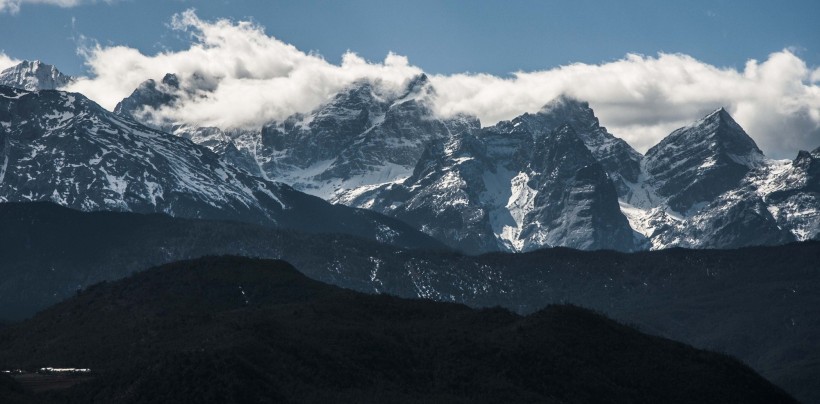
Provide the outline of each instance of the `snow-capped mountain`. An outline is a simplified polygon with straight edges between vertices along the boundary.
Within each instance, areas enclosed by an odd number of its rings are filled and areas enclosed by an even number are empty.
[[[820,229],[820,198],[815,187],[819,179],[814,170],[817,153],[802,152],[795,162],[769,161],[746,133],[723,108],[670,134],[644,156],[605,129],[587,103],[565,95],[548,102],[540,111],[481,129],[478,119],[466,116],[444,119],[436,116],[431,106],[437,93],[424,75],[412,79],[401,94],[384,93],[375,82],[356,82],[310,114],[299,114],[256,131],[190,127],[163,123],[164,129],[210,148],[228,162],[258,175],[273,178],[337,203],[370,209],[401,219],[452,246],[471,252],[529,250],[545,246],[627,250],[675,247],[718,248],[782,243],[819,237]],[[160,83],[146,82],[117,108],[119,113],[150,121],[153,109],[172,104],[179,89],[175,76],[169,75]]]
[[[475,137],[457,136],[422,157],[413,176],[402,184],[356,189],[338,195],[335,201],[372,209],[400,218],[447,243],[472,251],[492,250],[491,232],[500,249],[516,251],[557,245],[588,249],[608,248],[626,250],[648,247],[655,249],[672,247],[717,248],[778,244],[820,237],[820,152],[802,152],[794,162],[768,160],[744,130],[721,108],[686,127],[678,129],[643,156],[602,128],[587,104],[561,96],[535,114],[527,114],[479,131]],[[581,167],[592,173],[595,166],[604,168],[603,178],[580,184],[569,179],[583,177]],[[563,155],[556,164],[542,165],[544,153]],[[588,152],[566,146],[569,138],[580,139]],[[621,215],[613,213],[612,205],[617,202],[630,223],[624,226]],[[564,136],[549,136],[557,125]],[[631,227],[640,235],[633,237],[623,229]],[[618,191],[611,196],[609,183]]]
[[[341,196],[340,200],[350,205],[370,208],[406,221],[441,240],[470,252],[482,252],[499,250],[526,251],[548,246],[564,246],[582,249],[612,249],[630,251],[640,248],[642,242],[635,237],[618,205],[618,193],[602,165],[597,161],[580,136],[570,125],[565,123],[556,128],[542,123],[548,118],[539,114],[528,114],[480,131],[477,135],[463,132],[428,148],[418,163],[412,177],[400,184],[392,184],[372,189],[351,191]]]
[[[538,131],[545,132],[551,131],[563,124],[569,125],[582,140],[593,156],[603,167],[613,181],[621,197],[629,197],[633,189],[626,184],[636,183],[641,172],[640,164],[642,156],[622,139],[616,137],[610,133],[602,126],[587,102],[581,101],[565,95],[561,95],[548,103],[533,117],[539,126]]]
[[[117,114],[133,117],[143,122],[207,146],[232,163],[263,176],[285,182],[302,191],[329,199],[339,192],[364,186],[379,185],[405,179],[410,176],[426,145],[433,141],[446,138],[453,132],[478,129],[480,125],[475,117],[459,116],[449,119],[439,119],[433,112],[429,103],[435,92],[426,75],[420,75],[410,80],[402,92],[392,92],[383,88],[379,83],[363,80],[354,83],[310,114],[296,114],[280,122],[271,122],[258,130],[225,130],[162,122],[151,113],[160,107],[172,105],[180,89],[176,76],[168,74],[161,82],[147,81],[114,109]]]
[[[151,115],[151,111],[161,107],[170,105],[179,98],[176,93],[179,89],[179,81],[177,76],[173,74],[167,74],[158,84],[155,80],[151,79],[144,82],[128,97],[117,104],[113,112],[118,115],[125,116],[145,123],[156,122],[156,118]]]
[[[622,207],[634,228],[648,237],[654,249],[673,247],[708,248],[728,248],[752,245],[771,245],[817,238],[820,231],[820,178],[815,171],[817,155],[803,151],[795,161],[777,161],[766,158],[753,141],[722,107],[693,124],[673,131],[670,135],[648,151],[644,160],[641,182],[632,186],[647,195],[633,204],[622,200]]]
[[[440,244],[403,223],[373,212],[332,205],[318,198],[297,191],[285,184],[272,182],[254,176],[223,161],[211,151],[188,140],[149,128],[111,113],[79,94],[56,91],[31,92],[0,86],[0,201],[50,201],[81,210],[109,210],[147,213],[160,212],[182,217],[235,220],[312,231],[347,233],[406,246],[436,247]]]
[[[691,125],[674,131],[646,153],[644,167],[658,195],[666,198],[667,205],[676,211],[685,213],[697,204],[708,203],[724,192],[736,188],[742,179],[753,169],[761,164],[765,158],[755,143],[722,107]]]
[[[802,150],[794,161],[766,161],[743,178],[739,186],[722,194],[691,219],[693,225],[684,230],[690,240],[697,240],[689,246],[704,247],[755,245],[769,245],[820,238],[820,153],[816,150],[813,154]],[[700,237],[688,233],[699,230],[709,231]]]
[[[64,75],[52,65],[46,64],[36,59],[36,61],[24,61],[0,72],[0,85],[12,87],[32,91],[57,89],[65,86],[71,83],[74,79],[70,76]]]

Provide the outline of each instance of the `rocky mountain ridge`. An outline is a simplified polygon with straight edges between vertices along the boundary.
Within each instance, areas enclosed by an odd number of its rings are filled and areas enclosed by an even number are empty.
[[[0,72],[0,86],[7,86],[30,91],[51,90],[62,88],[74,81],[73,77],[63,74],[54,66],[36,60],[34,61],[23,61],[16,65],[8,68]]]
[[[340,232],[402,245],[435,248],[441,244],[399,221],[368,211],[330,204],[318,198],[300,192],[285,184],[264,180],[225,162],[207,148],[185,139],[146,127],[134,121],[112,114],[80,94],[49,90],[32,92],[0,86],[0,202],[49,201],[84,211],[105,210],[147,213],[160,212],[182,217],[231,220],[317,232]]]
[[[370,209],[397,217],[452,246],[470,252],[521,251],[554,245],[586,249],[612,248],[625,251],[674,247],[717,248],[804,240],[820,237],[820,206],[816,189],[819,179],[793,163],[769,160],[723,107],[688,126],[676,130],[643,156],[604,128],[587,103],[562,94],[539,110],[482,129],[476,117],[440,118],[432,107],[437,92],[424,75],[409,80],[404,92],[387,97],[378,91],[378,83],[357,81],[311,113],[295,115],[280,123],[273,122],[258,131],[172,126],[167,129],[212,149],[232,164],[268,178],[273,178],[336,203]],[[548,138],[564,124],[573,131],[590,153],[564,150],[565,170],[545,166],[538,159],[556,152],[561,146],[536,140]],[[161,90],[148,96],[137,91],[122,104],[142,105],[149,113],[156,100],[173,103],[174,85],[145,86]],[[568,184],[577,174],[587,182]],[[798,157],[806,166],[809,152]],[[620,212],[612,212],[614,204],[620,204]],[[603,178],[595,167],[603,168]]]

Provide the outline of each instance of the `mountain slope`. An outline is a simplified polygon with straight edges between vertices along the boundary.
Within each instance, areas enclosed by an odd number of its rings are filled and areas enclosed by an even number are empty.
[[[140,122],[147,123],[155,122],[156,118],[150,115],[151,110],[155,110],[165,106],[170,106],[179,97],[174,93],[179,90],[179,80],[177,76],[173,74],[166,74],[158,84],[155,80],[150,79],[144,82],[127,97],[116,105],[113,112],[118,115],[136,120]]]
[[[667,198],[667,205],[678,212],[685,213],[698,203],[711,201],[719,195],[736,187],[744,176],[764,160],[764,156],[754,142],[725,110],[721,108],[692,125],[674,131],[646,153],[645,168],[655,184],[658,194]]]
[[[260,176],[274,177],[330,201],[373,210],[400,218],[449,245],[470,252],[531,250],[540,246],[557,245],[589,249],[729,248],[753,245],[771,245],[820,237],[820,200],[813,184],[819,180],[802,166],[768,160],[734,119],[722,108],[670,134],[643,156],[604,128],[588,103],[563,95],[547,103],[540,111],[481,129],[477,119],[461,116],[444,120],[433,113],[436,92],[424,75],[409,81],[403,92],[391,93],[372,81],[355,82],[312,113],[295,115],[280,123],[274,122],[257,131],[165,125],[176,134],[211,148],[227,162]],[[548,203],[546,174],[537,159],[536,142],[564,125],[572,129],[592,155],[580,153],[567,159],[569,165],[577,161],[598,164],[614,186],[621,212],[628,218],[628,227],[614,209],[606,179],[588,169],[594,180],[571,185],[577,190],[591,186],[592,192],[568,192],[568,204]],[[167,84],[148,82],[121,104],[149,112],[140,120],[151,121],[151,111],[171,104],[184,91],[174,79]],[[463,143],[472,145],[451,159],[444,148]],[[575,214],[564,208],[575,203],[580,207]],[[563,175],[558,188],[567,186],[568,175]],[[807,151],[800,161],[810,161]]]
[[[422,156],[412,176],[402,183],[362,190],[355,190],[340,195],[338,201],[354,206],[363,207],[396,217],[453,246],[458,246],[464,251],[476,253],[498,250],[527,251],[547,246],[564,246],[583,249],[611,249],[631,251],[640,247],[618,205],[618,194],[612,181],[578,134],[567,122],[555,128],[543,122],[549,117],[528,114],[483,130],[476,135],[466,132],[453,135],[446,141],[432,144]]]
[[[535,116],[540,127],[540,131],[549,132],[565,124],[570,126],[579,136],[595,158],[603,167],[613,181],[621,198],[629,195],[631,188],[626,184],[637,182],[641,171],[640,163],[643,157],[622,139],[616,137],[610,133],[602,126],[587,102],[581,101],[566,95],[562,95],[547,103]]]
[[[301,193],[284,184],[263,180],[222,161],[212,152],[187,140],[148,128],[128,119],[121,118],[106,111],[80,94],[51,91],[30,92],[0,86],[0,201],[51,201],[77,209],[167,213],[175,216],[231,220],[293,228],[314,232],[338,232],[358,235],[410,247],[439,247],[438,243],[403,223],[372,212],[331,205],[321,199]]]
[[[52,90],[64,87],[72,82],[74,78],[63,74],[53,66],[43,63],[39,61],[24,61],[15,66],[6,69],[0,72],[0,86],[7,86],[30,91],[47,90]]]
[[[150,270],[116,283],[98,285],[20,325],[0,331],[0,367],[33,368],[81,363],[97,372],[95,379],[53,395],[59,399],[131,402],[167,401],[242,402],[263,400],[313,402],[416,402],[420,401],[491,402],[503,401],[592,402],[605,398],[614,402],[792,402],[790,397],[735,360],[656,337],[652,337],[575,307],[555,306],[523,318],[501,309],[477,311],[462,306],[357,294],[308,280],[285,262],[222,257],[181,262]]]
[[[392,182],[408,177],[428,141],[445,138],[451,131],[479,129],[478,119],[467,117],[441,119],[434,114],[429,103],[435,92],[425,74],[413,77],[400,92],[385,88],[380,83],[363,80],[353,83],[315,110],[307,114],[296,114],[280,122],[270,122],[259,130],[249,130],[204,128],[161,121],[153,111],[172,104],[184,90],[175,75],[167,75],[161,84],[149,79],[119,104],[115,112],[124,116],[132,116],[147,124],[156,126],[209,147],[229,161],[245,168],[256,166],[260,175],[286,182],[298,189],[328,199],[341,190]],[[225,150],[235,150],[235,154],[225,156]]]
[[[622,209],[629,218],[632,227],[650,239],[653,249],[676,247],[699,248],[731,248],[756,245],[774,245],[817,238],[820,233],[820,176],[814,175],[812,167],[816,157],[804,151],[793,161],[777,161],[766,158],[752,140],[724,109],[718,109],[695,123],[676,130],[648,151],[642,165],[643,172],[638,182],[630,185],[633,189],[632,196],[621,200]]]

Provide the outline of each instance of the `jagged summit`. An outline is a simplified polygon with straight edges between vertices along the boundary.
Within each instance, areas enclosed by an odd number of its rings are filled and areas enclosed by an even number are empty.
[[[159,83],[153,79],[146,80],[127,97],[117,104],[113,111],[115,114],[133,119],[150,126],[168,131],[170,131],[170,123],[158,122],[152,112],[157,109],[173,104],[179,97],[176,92],[180,89],[179,77],[172,73],[167,73]]]
[[[451,135],[446,141],[436,142],[427,147],[419,159],[412,176],[403,182],[352,193],[345,202],[355,206],[365,207],[399,218],[468,253],[479,253],[496,250],[527,251],[550,246],[563,246],[585,249],[610,249],[630,251],[637,247],[627,220],[619,210],[616,190],[607,174],[587,147],[576,129],[565,121],[552,128],[538,114],[525,114],[513,120],[480,130],[476,135],[466,132]]]
[[[636,182],[640,173],[640,165],[641,155],[622,139],[616,137],[607,131],[600,123],[589,103],[566,94],[562,94],[544,105],[538,113],[532,117],[540,123],[542,133],[548,133],[563,124],[571,126],[587,147],[604,168],[615,184],[619,196],[628,197],[631,189],[627,184]]]
[[[0,86],[0,202],[51,201],[74,209],[126,211],[145,213],[158,212],[183,217],[240,221],[310,231],[337,232],[386,241],[408,239],[412,243],[418,241],[428,246],[440,245],[405,224],[376,214],[333,205],[321,199],[301,193],[282,183],[266,181],[228,163],[209,150],[186,139],[155,130],[111,113],[81,94],[58,91],[31,92]]]
[[[562,111],[567,112],[575,110],[576,111],[583,111],[585,114],[589,108],[589,103],[572,96],[565,93],[562,93],[546,103],[538,112],[546,114]]]
[[[651,148],[647,153],[647,157],[657,154],[659,150],[670,145],[681,146],[688,145],[687,149],[693,149],[699,147],[707,147],[716,154],[723,154],[738,163],[751,168],[756,166],[763,159],[763,154],[754,141],[722,106],[693,124],[674,131],[657,145]]]
[[[590,107],[588,102],[580,100],[565,94],[562,94],[548,102],[533,116],[543,127],[544,133],[549,133],[564,124],[570,125],[576,132],[583,133],[582,137],[591,139],[599,135],[605,134],[605,128],[601,127],[598,119]],[[590,132],[596,132],[600,128],[604,133],[587,133]]]
[[[734,125],[739,126],[730,114],[725,108],[726,107],[721,106],[701,119],[691,126],[695,126],[699,123],[704,121],[717,120],[724,121],[730,124]]]
[[[646,153],[645,167],[656,183],[659,194],[668,198],[669,206],[679,212],[686,212],[697,204],[710,201],[724,192],[737,186],[742,178],[752,169],[761,165],[765,157],[754,141],[737,123],[724,108],[720,108],[692,124],[674,131]]]
[[[786,166],[770,162],[725,108],[718,108],[670,134],[644,156],[603,127],[590,103],[569,94],[560,94],[537,111],[483,128],[476,117],[465,115],[440,117],[433,105],[437,91],[426,74],[407,77],[399,88],[378,80],[361,79],[353,82],[311,112],[295,114],[282,121],[271,122],[259,130],[235,131],[212,128],[170,128],[173,133],[210,148],[232,164],[264,178],[273,178],[330,201],[373,210],[402,219],[454,247],[475,253],[497,249],[521,251],[551,245],[628,250],[642,247],[645,238],[651,239],[653,249],[673,246],[712,247],[743,245],[745,238],[703,236],[716,227],[725,210],[732,208],[732,223],[745,222],[747,227],[776,222],[801,240],[813,237],[820,223],[791,219],[814,209],[814,198],[806,195],[813,187],[815,161],[820,158],[820,147]],[[169,75],[160,82],[150,82],[141,88],[150,94],[138,105],[150,111],[152,102],[173,102],[173,98],[162,98],[176,92],[158,91],[153,100],[149,90],[176,88],[176,77]],[[778,199],[778,211],[760,221],[753,211]],[[618,213],[617,204],[630,221],[627,226]],[[777,198],[767,198],[771,192],[788,189],[790,194],[778,191]],[[733,201],[742,196],[750,201],[742,204]],[[567,192],[552,192],[551,187],[563,187]],[[550,152],[563,161],[551,162]],[[635,229],[635,239],[623,229]],[[616,195],[611,195],[609,183],[613,184]],[[568,202],[550,198],[572,198]],[[531,224],[532,232],[523,232]]]
[[[13,87],[31,91],[48,90],[52,90],[64,87],[72,82],[74,78],[62,73],[54,66],[36,60],[34,61],[24,61],[0,72],[0,85]]]
[[[164,84],[169,86],[169,87],[177,89],[180,88],[180,84],[179,79],[177,75],[173,73],[167,73],[163,78],[161,82]]]
[[[434,90],[427,75],[425,73],[421,73],[410,80],[406,87],[406,93],[414,93],[424,91],[430,92]]]

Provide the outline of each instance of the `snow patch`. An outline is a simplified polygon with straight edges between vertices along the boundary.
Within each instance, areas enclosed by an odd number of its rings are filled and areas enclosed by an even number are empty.
[[[537,191],[529,187],[528,183],[530,179],[528,174],[523,172],[516,173],[501,167],[497,167],[496,173],[485,172],[483,178],[486,191],[482,195],[482,201],[489,209],[490,223],[496,238],[513,251],[521,251],[524,247],[525,240],[519,238],[525,224],[524,219],[528,213],[532,211]]]

